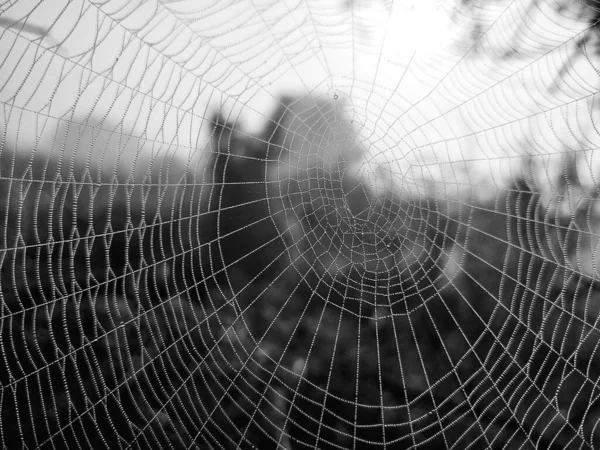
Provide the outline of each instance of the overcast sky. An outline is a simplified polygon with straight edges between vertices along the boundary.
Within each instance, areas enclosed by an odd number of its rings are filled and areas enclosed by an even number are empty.
[[[39,136],[46,142],[68,121],[96,123],[107,116],[104,126],[131,137],[120,141],[125,165],[138,153],[145,155],[176,151],[180,158],[198,160],[208,138],[208,128],[202,119],[220,105],[251,133],[260,129],[283,93],[312,94],[335,101],[356,127],[355,141],[365,148],[365,167],[384,169],[398,186],[422,186],[421,177],[449,183],[465,181],[465,160],[471,160],[469,183],[495,186],[494,172],[507,174],[510,161],[521,164],[517,157],[527,148],[534,153],[556,153],[569,146],[582,148],[576,133],[588,135],[590,149],[598,145],[598,134],[593,132],[589,104],[597,77],[589,63],[580,57],[564,92],[548,94],[547,86],[567,57],[566,50],[583,25],[539,10],[522,38],[553,51],[533,53],[517,61],[505,62],[492,58],[523,15],[523,2],[495,2],[484,18],[490,29],[474,49],[467,43],[456,44],[466,31],[450,22],[454,1],[395,1],[391,10],[374,1],[348,8],[339,0],[297,1],[264,0],[160,3],[123,0],[104,2],[46,0],[42,1],[19,0],[0,16],[5,31],[0,38],[0,118],[6,125],[9,145],[27,150]]]

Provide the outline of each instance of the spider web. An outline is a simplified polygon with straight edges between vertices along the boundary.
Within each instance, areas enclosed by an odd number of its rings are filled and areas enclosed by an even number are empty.
[[[342,448],[599,448],[599,272],[598,129],[597,6],[592,2],[509,1],[385,2],[297,0],[98,2],[86,0],[42,2],[20,0],[0,5],[0,238],[1,298],[0,439],[4,448]]]

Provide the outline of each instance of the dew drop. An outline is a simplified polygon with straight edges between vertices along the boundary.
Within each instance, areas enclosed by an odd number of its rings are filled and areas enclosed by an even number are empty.
[[[337,100],[338,98],[338,94],[334,94],[333,98],[335,99],[333,100]]]

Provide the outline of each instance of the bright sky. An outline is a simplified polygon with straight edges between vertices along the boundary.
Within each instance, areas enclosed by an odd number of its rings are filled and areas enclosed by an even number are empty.
[[[28,149],[38,136],[49,140],[59,127],[60,119],[83,122],[93,109],[93,121],[106,116],[112,128],[122,122],[116,133],[143,138],[120,142],[125,154],[122,162],[129,164],[136,153],[156,154],[177,149],[178,156],[197,158],[209,135],[202,119],[219,106],[239,119],[249,133],[260,129],[282,93],[311,91],[338,103],[357,128],[356,140],[367,149],[364,166],[372,173],[388,172],[397,186],[422,185],[421,177],[447,182],[494,185],[497,171],[507,174],[509,158],[520,154],[528,138],[547,139],[549,130],[558,130],[566,145],[579,145],[576,138],[566,136],[570,127],[566,116],[577,117],[578,128],[587,133],[593,121],[581,102],[569,108],[561,107],[571,99],[585,97],[598,76],[584,60],[574,72],[581,78],[594,82],[568,91],[549,96],[545,85],[567,56],[558,46],[581,31],[581,23],[565,20],[559,23],[541,10],[528,33],[555,51],[547,57],[500,64],[490,57],[523,13],[523,2],[496,2],[486,18],[491,31],[479,42],[483,50],[455,47],[454,39],[462,30],[451,24],[449,15],[455,1],[409,0],[394,2],[390,12],[377,2],[356,2],[354,8],[343,8],[338,0],[283,1],[265,0],[160,3],[123,0],[96,3],[86,0],[18,1],[1,16],[3,27],[14,26],[0,36],[0,121],[7,123],[8,142]],[[21,30],[9,21],[28,15],[28,28]],[[466,182],[465,165],[448,163],[474,159]],[[50,34],[40,37],[32,26],[47,30],[54,21]],[[558,151],[557,139],[544,147]],[[598,145],[596,134],[588,146]]]

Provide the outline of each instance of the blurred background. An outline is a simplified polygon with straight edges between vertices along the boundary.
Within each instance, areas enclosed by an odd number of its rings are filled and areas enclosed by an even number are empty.
[[[3,448],[319,448],[600,448],[599,357],[600,328],[598,163],[599,8],[592,0],[450,0],[446,1],[274,0],[175,2],[20,0],[0,5],[0,356],[0,438]]]

